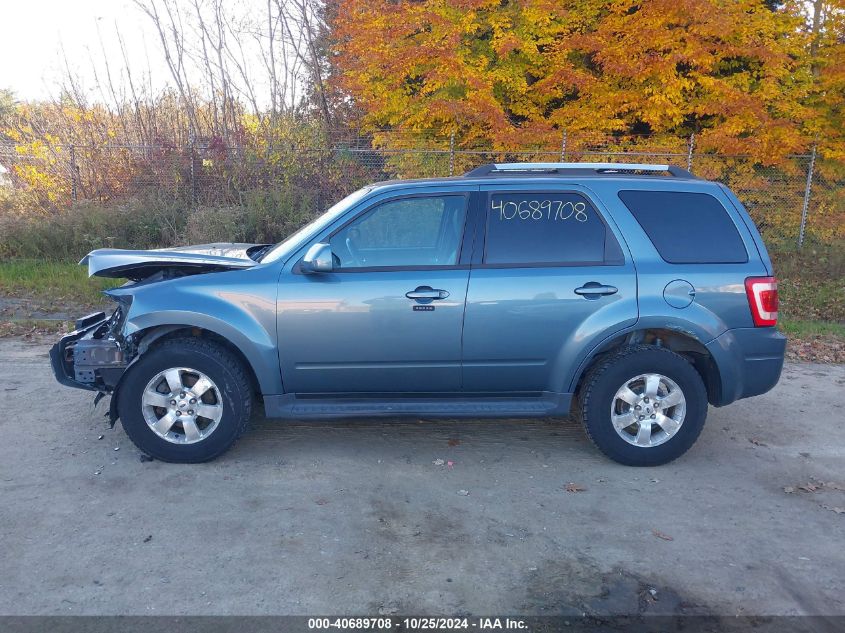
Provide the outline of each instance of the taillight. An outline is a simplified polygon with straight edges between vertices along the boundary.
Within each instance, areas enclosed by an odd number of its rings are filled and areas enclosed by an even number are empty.
[[[745,280],[746,292],[755,327],[776,326],[778,317],[778,295],[777,282],[774,277],[750,277]]]

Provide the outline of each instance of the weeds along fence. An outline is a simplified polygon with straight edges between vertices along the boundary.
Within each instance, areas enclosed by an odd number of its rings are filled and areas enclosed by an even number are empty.
[[[192,238],[276,240],[348,193],[368,183],[391,178],[458,175],[487,162],[563,162],[666,163],[687,168],[696,175],[728,184],[749,210],[771,250],[793,250],[807,244],[836,244],[845,238],[845,199],[842,177],[819,161],[815,154],[789,156],[774,166],[761,165],[746,156],[697,151],[694,138],[666,146],[649,137],[563,136],[547,146],[512,152],[492,152],[447,135],[421,141],[418,136],[383,133],[366,136],[334,134],[329,141],[307,145],[290,143],[257,148],[229,147],[210,139],[187,147],[126,145],[18,147],[0,144],[0,191],[6,201],[4,214],[12,206],[20,213],[57,216],[86,203],[95,203],[105,210],[137,199],[154,200],[176,212],[151,221],[165,225],[159,242],[176,243]],[[194,217],[195,235],[180,224],[186,215]]]

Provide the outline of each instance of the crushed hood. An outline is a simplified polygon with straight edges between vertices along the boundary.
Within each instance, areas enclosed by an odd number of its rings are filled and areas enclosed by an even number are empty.
[[[258,253],[268,245],[237,243],[217,243],[203,245],[147,250],[101,249],[92,251],[81,260],[79,264],[87,264],[89,276],[95,276],[139,280],[148,278],[157,273],[192,274],[224,270],[248,268],[258,264],[249,255]]]

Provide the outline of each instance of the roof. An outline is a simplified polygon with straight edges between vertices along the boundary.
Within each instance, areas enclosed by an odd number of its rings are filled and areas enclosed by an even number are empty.
[[[592,162],[572,163],[547,163],[491,163],[480,166],[464,174],[464,177],[491,176],[542,176],[565,175],[592,175],[596,176],[609,175],[626,175],[641,174],[654,175],[667,173],[674,178],[696,179],[691,173],[684,169],[666,164],[624,163],[596,163]]]
[[[685,169],[665,164],[584,163],[489,163],[473,169],[462,175],[436,178],[400,179],[377,182],[372,186],[411,184],[441,183],[445,182],[460,183],[470,180],[483,181],[506,178],[510,179],[570,177],[575,176],[582,178],[630,178],[645,179],[690,180],[703,181]]]

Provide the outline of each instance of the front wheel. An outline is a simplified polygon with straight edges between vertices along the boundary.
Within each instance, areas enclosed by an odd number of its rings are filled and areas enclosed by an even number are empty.
[[[605,455],[622,464],[636,466],[654,466],[667,463],[683,455],[693,444],[702,430],[707,415],[707,395],[701,376],[687,360],[670,350],[647,345],[639,345],[625,348],[601,361],[588,373],[581,392],[580,413],[587,435]]]
[[[157,459],[168,462],[189,463],[208,461],[225,452],[245,430],[251,414],[251,394],[250,383],[240,360],[224,347],[214,342],[193,337],[171,339],[148,351],[131,367],[120,388],[118,404],[118,413],[126,433],[140,450]]]

